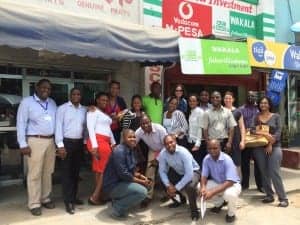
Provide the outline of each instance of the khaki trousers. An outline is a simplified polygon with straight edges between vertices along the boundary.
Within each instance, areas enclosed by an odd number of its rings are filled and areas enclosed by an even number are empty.
[[[150,149],[149,149],[148,153],[148,157],[147,166],[145,174],[146,177],[152,179],[152,186],[148,189],[147,198],[148,198],[152,199],[154,190],[155,180],[156,171],[157,167],[152,165],[152,162],[157,154],[154,153],[156,152]]]
[[[55,158],[55,146],[53,138],[49,139],[40,138],[32,137],[28,137],[28,144],[31,149],[31,156],[26,158],[28,166],[27,181],[28,201],[28,205],[29,209],[40,207],[41,203],[45,203],[50,201],[49,195],[50,195],[52,188],[52,173],[54,172]]]

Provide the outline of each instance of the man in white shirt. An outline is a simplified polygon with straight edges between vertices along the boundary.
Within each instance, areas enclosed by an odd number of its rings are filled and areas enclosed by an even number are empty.
[[[162,125],[154,123],[152,123],[149,117],[145,115],[144,115],[141,120],[141,127],[137,129],[136,134],[137,143],[141,140],[143,140],[148,147],[149,149],[148,153],[147,166],[145,175],[153,181],[152,185],[149,189],[147,198],[143,201],[142,207],[147,207],[151,200],[153,196],[154,182],[155,181],[156,167],[153,163],[157,160],[156,159],[160,152],[164,147],[164,138],[167,134],[166,130],[165,129]]]
[[[79,89],[73,88],[70,93],[70,101],[62,105],[58,108],[56,116],[56,120],[55,141],[58,148],[58,153],[61,159],[61,179],[63,196],[66,210],[69,214],[74,214],[74,208],[75,204],[84,204],[81,200],[77,199],[78,181],[80,168],[80,164],[83,156],[83,143],[84,133],[86,126],[86,108],[80,104],[81,98],[81,93]]]

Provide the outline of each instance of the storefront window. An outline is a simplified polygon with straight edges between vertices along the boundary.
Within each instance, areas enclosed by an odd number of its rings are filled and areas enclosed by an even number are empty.
[[[0,182],[20,178],[22,175],[22,160],[20,155],[17,151],[18,147],[16,131],[16,118],[18,106],[22,99],[22,79],[16,79],[14,75],[2,74],[0,76]],[[10,76],[13,78],[6,78]]]
[[[294,74],[290,74],[289,78],[288,93],[288,116],[287,121],[288,119],[288,125],[285,127],[283,127],[283,144],[287,147],[293,147],[300,146],[300,76],[299,74],[295,75]]]
[[[74,83],[74,87],[78,88],[81,90],[82,94],[82,105],[89,106],[87,105],[94,104],[94,99],[97,92],[102,91],[106,91],[107,89],[107,82],[102,82],[88,83],[85,81],[82,82],[78,81]]]

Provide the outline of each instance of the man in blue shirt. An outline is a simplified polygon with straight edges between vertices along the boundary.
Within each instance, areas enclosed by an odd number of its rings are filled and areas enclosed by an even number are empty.
[[[135,131],[128,129],[123,130],[123,143],[118,145],[112,152],[111,156],[104,173],[103,182],[103,195],[111,199],[112,201],[112,210],[111,217],[115,219],[121,220],[127,218],[129,209],[139,204],[146,198],[147,194],[147,188],[151,188],[151,181],[147,178],[141,174],[136,172],[136,165],[135,152],[136,142]]]
[[[21,152],[26,157],[28,165],[27,181],[28,199],[28,206],[32,214],[33,215],[37,216],[41,215],[41,206],[50,209],[56,207],[49,197],[52,187],[52,173],[54,172],[55,158],[55,152],[54,135],[55,125],[56,103],[49,97],[51,90],[51,85],[50,81],[46,79],[41,79],[36,85],[36,91],[34,95],[23,99],[19,107],[17,115],[17,137]]]
[[[226,217],[226,222],[233,222],[235,219],[236,205],[239,195],[241,191],[240,179],[238,175],[237,169],[232,160],[230,156],[223,152],[221,152],[221,147],[219,141],[215,139],[211,139],[208,143],[208,150],[209,154],[204,158],[202,170],[201,183],[200,195],[203,196],[204,200],[209,200],[211,199],[214,203],[215,207],[210,210],[214,213],[219,213],[224,205],[224,199],[228,204],[228,211]],[[212,180],[207,180],[209,176]]]
[[[56,116],[56,120],[55,141],[58,148],[58,154],[62,160],[60,162],[61,166],[61,179],[63,196],[66,210],[69,214],[74,214],[74,209],[75,204],[84,204],[81,200],[77,199],[78,181],[80,168],[80,164],[83,156],[83,143],[84,133],[86,125],[86,108],[80,104],[81,98],[81,93],[79,89],[73,88],[70,93],[70,101],[62,105],[58,108]]]
[[[159,173],[163,183],[167,189],[167,193],[169,197],[174,198],[177,194],[182,195],[180,192],[184,190],[187,194],[191,211],[191,216],[192,220],[199,220],[199,213],[197,207],[196,201],[197,195],[197,185],[199,181],[200,177],[200,167],[194,159],[190,152],[185,148],[176,144],[176,137],[172,135],[168,135],[164,137],[164,142],[165,148],[161,152],[158,158],[159,164]],[[181,196],[181,201],[184,201]]]

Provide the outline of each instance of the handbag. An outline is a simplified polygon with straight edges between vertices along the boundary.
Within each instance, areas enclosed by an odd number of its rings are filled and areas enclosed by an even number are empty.
[[[251,134],[249,130],[246,134],[245,139],[245,147],[248,148],[262,147],[266,146],[269,143],[267,139],[263,136],[259,135]]]

